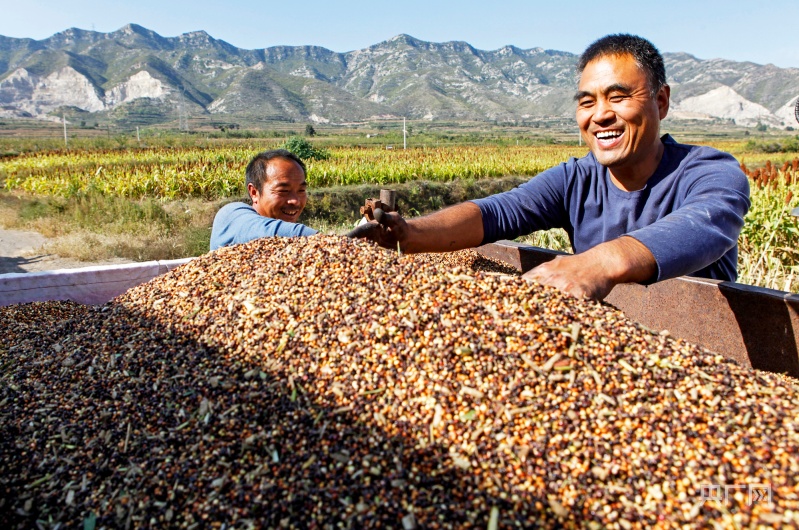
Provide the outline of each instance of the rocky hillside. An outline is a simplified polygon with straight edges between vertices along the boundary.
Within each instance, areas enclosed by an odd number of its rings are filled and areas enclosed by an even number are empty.
[[[539,48],[524,50],[511,46],[491,51],[478,50],[464,42],[430,43],[403,34],[361,50],[339,53],[313,46],[280,46],[257,50],[242,50],[200,31],[168,39],[133,23],[109,34],[71,28],[42,41],[0,37],[0,117],[49,117],[66,110],[85,114],[90,120],[93,113],[135,124],[157,123],[187,116],[204,115],[231,122],[237,119],[337,123],[402,116],[414,119],[520,122],[573,115],[576,55]],[[672,92],[672,118],[723,120],[743,125],[796,126],[792,109],[799,94],[799,70],[716,59],[701,60],[685,53],[665,54]]]

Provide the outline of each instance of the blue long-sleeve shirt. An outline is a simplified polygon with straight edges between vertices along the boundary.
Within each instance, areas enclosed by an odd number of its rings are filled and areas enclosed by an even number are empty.
[[[738,163],[731,155],[708,147],[680,144],[665,134],[663,157],[657,169],[642,190],[629,192],[621,190],[612,182],[608,169],[600,164],[591,153],[580,159],[573,158],[540,174],[513,190],[475,201],[482,213],[485,243],[514,238],[540,230],[563,228],[568,233],[574,252],[579,253],[626,234],[637,239],[652,252],[658,267],[656,281],[686,275],[733,281],[737,278],[737,240],[749,207],[749,184]]]
[[[210,242],[210,250],[215,250],[223,246],[247,242],[261,237],[280,236],[286,237],[309,236],[317,233],[317,231],[302,224],[283,221],[268,217],[262,216],[250,205],[240,202],[234,202],[223,206],[217,213],[214,219]]]

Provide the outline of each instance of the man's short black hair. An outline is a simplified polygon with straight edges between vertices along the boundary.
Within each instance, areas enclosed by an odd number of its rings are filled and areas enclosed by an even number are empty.
[[[307,171],[304,163],[296,154],[284,149],[274,149],[265,151],[258,154],[250,161],[246,169],[246,177],[245,186],[248,186],[251,182],[260,193],[267,178],[267,167],[270,160],[278,158],[294,161],[302,168],[303,173],[307,178]]]
[[[653,97],[667,82],[663,58],[657,48],[649,41],[641,37],[628,34],[611,34],[595,41],[586,49],[580,57],[578,65],[578,71],[581,75],[588,63],[601,57],[612,55],[630,55],[646,73]]]

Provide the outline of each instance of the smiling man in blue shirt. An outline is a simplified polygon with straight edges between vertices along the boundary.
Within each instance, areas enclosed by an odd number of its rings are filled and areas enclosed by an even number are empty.
[[[633,35],[609,35],[593,43],[580,57],[576,117],[582,136],[591,150],[587,156],[553,167],[513,190],[479,200],[462,203],[427,216],[406,221],[394,213],[378,214],[379,222],[361,226],[349,235],[371,239],[388,248],[400,247],[408,253],[452,251],[553,228],[566,229],[576,254],[558,257],[527,272],[525,277],[581,297],[603,299],[618,283],[649,283],[686,274],[731,281],[737,278],[737,239],[750,204],[748,181],[733,156],[711,148],[679,144],[668,135],[660,136],[659,123],[668,115],[670,91],[661,54],[649,41]]]
[[[224,246],[241,243],[262,237],[279,236],[289,237],[314,235],[317,231],[297,222],[307,202],[307,185],[305,165],[299,157],[286,150],[279,149],[261,152],[251,160],[246,169],[246,181],[247,189],[252,205],[236,202],[223,206],[216,215],[213,224],[210,245],[211,251]]]

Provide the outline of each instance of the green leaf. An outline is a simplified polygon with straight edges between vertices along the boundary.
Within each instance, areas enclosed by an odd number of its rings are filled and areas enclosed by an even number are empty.
[[[86,530],[95,530],[96,522],[96,516],[93,512],[89,512],[91,513],[84,520],[83,525],[83,529]]]
[[[477,414],[476,410],[473,409],[461,414],[460,416],[462,421],[471,421],[475,418]]]

